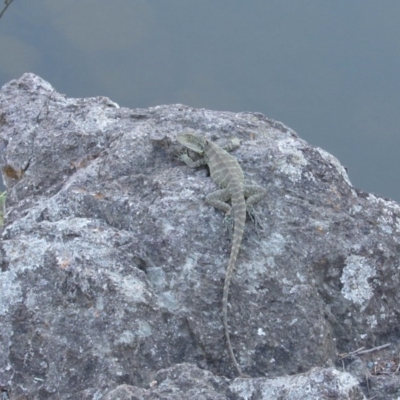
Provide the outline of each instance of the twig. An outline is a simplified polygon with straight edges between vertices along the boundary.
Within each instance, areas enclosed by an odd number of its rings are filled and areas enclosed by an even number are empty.
[[[0,18],[1,18],[9,6],[13,1],[14,0],[4,0],[5,7],[3,9],[0,13]]]
[[[386,344],[369,349],[365,350],[363,350],[357,353],[358,354],[364,354],[369,353],[371,352],[380,350],[390,346],[391,344],[392,343],[388,343]]]
[[[392,343],[388,343],[386,344],[369,349],[364,350],[364,347],[360,347],[360,348],[354,351],[341,355],[340,358],[342,359],[353,356],[358,355],[369,353],[383,349],[390,346],[391,344]]]
[[[396,374],[399,372],[400,366],[400,360],[398,364],[398,365],[395,371],[395,375]]]

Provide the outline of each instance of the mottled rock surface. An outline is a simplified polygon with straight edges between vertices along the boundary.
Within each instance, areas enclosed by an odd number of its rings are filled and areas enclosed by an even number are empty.
[[[361,399],[376,395],[375,399],[396,399],[400,394],[398,373],[399,355],[399,298],[400,208],[397,203],[353,188],[342,165],[330,154],[301,140],[293,130],[260,114],[219,112],[174,105],[134,110],[122,108],[106,98],[72,99],[56,92],[49,83],[32,74],[28,74],[3,86],[0,92],[0,161],[7,190],[6,216],[0,244],[0,388],[4,399],[323,399]],[[259,235],[249,220],[230,292],[229,321],[233,348],[241,368],[251,379],[237,379],[225,344],[221,314],[222,286],[230,249],[229,237],[223,223],[224,215],[203,202],[206,195],[216,189],[205,169],[192,170],[176,159],[180,148],[175,141],[176,134],[187,128],[195,129],[222,144],[235,135],[243,144],[233,153],[241,164],[247,179],[267,188],[267,195],[256,207],[264,229]],[[387,343],[391,345],[368,353],[347,356],[363,346],[366,350]]]

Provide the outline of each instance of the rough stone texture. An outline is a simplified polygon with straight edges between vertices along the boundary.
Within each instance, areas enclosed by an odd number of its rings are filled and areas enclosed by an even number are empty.
[[[332,155],[303,141],[291,129],[260,114],[218,112],[175,105],[133,110],[122,108],[106,98],[70,99],[56,92],[49,83],[32,74],[6,84],[0,92],[0,161],[8,193],[6,218],[0,245],[0,387],[4,399],[323,399],[364,399],[364,395],[381,399],[397,399],[400,394],[398,373],[399,357],[399,297],[400,207],[395,202],[357,190],[350,184],[344,169]],[[221,310],[223,280],[231,246],[223,224],[223,214],[204,203],[205,195],[216,189],[205,169],[192,170],[177,160],[176,133],[191,127],[222,143],[235,135],[243,144],[235,152],[247,179],[265,187],[269,194],[256,206],[264,228],[259,237],[248,222],[230,293],[229,321],[233,348],[242,369],[253,378],[229,380],[235,376],[224,339]],[[387,343],[392,345],[381,350],[344,357],[360,347],[370,348]]]
[[[126,385],[121,385],[107,394],[104,400],[145,400],[164,399],[185,400],[189,399],[202,400],[222,400],[227,398],[240,400],[253,399],[273,400],[282,399],[288,400],[315,399],[361,400],[365,398],[359,388],[356,379],[347,373],[342,373],[332,368],[323,369],[317,368],[305,374],[301,374],[290,377],[285,377],[273,379],[258,378],[254,379],[246,379],[240,378],[228,383],[226,378],[217,377],[208,372],[187,364],[181,364],[167,370],[161,370],[158,374],[150,389],[142,389]],[[226,391],[226,395],[220,393]]]

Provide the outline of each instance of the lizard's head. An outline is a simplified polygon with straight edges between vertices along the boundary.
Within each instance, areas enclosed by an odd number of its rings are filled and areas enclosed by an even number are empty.
[[[202,154],[204,151],[204,147],[206,140],[207,139],[203,136],[191,131],[184,131],[177,136],[177,141],[184,146],[197,153]]]

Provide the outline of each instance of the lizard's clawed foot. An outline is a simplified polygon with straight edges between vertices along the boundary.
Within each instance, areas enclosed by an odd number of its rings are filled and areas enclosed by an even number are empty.
[[[175,159],[177,159],[177,160],[185,162],[189,157],[187,153],[188,152],[183,151],[181,152],[180,153],[176,155]]]
[[[257,233],[258,237],[260,235],[260,231],[264,230],[263,229],[263,226],[261,222],[261,219],[258,214],[252,206],[248,206],[247,209],[247,213],[254,224],[255,225],[255,229]]]
[[[234,221],[233,217],[231,213],[227,214],[226,214],[223,221],[224,223],[225,228],[227,231],[230,238],[232,238],[234,226]]]

